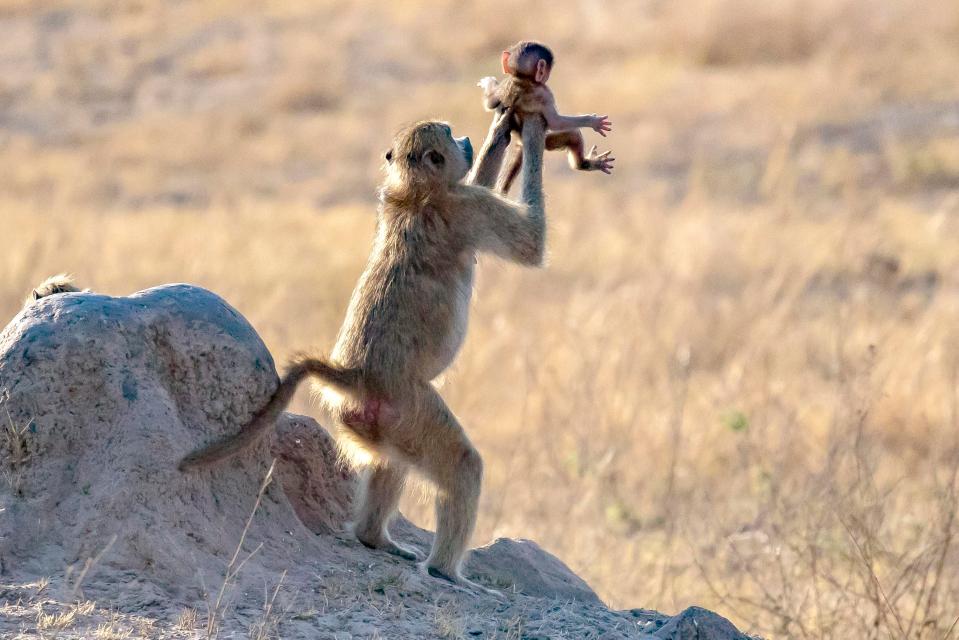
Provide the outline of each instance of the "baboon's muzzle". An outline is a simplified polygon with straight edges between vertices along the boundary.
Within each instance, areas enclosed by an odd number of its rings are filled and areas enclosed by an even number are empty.
[[[468,166],[471,168],[473,161],[473,148],[467,135],[461,138],[454,138],[455,142],[462,152]]]

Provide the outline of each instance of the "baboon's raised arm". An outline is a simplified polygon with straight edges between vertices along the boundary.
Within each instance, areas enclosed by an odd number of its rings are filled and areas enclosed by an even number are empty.
[[[536,266],[542,263],[545,251],[546,222],[542,182],[542,160],[545,136],[545,124],[541,117],[529,117],[524,123],[522,135],[524,145],[522,204],[515,203],[486,189],[470,189],[467,196],[473,201],[466,206],[474,212],[475,235],[478,250],[490,252],[521,264]]]
[[[504,156],[510,143],[511,121],[513,117],[513,109],[508,109],[501,113],[495,113],[488,133],[466,182],[468,184],[492,188],[500,171]]]
[[[539,226],[545,228],[545,210],[542,183],[542,162],[545,145],[546,125],[542,118],[525,118],[522,135],[523,145],[526,150],[523,160],[523,185],[522,198],[529,210],[529,217],[536,219]]]

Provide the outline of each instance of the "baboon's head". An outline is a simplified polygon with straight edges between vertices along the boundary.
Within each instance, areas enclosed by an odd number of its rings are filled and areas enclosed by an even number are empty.
[[[508,49],[502,52],[502,65],[504,73],[540,83],[547,83],[553,65],[554,59],[552,51],[544,44],[533,41],[519,41]]]
[[[391,191],[427,192],[434,191],[438,188],[447,189],[464,178],[472,165],[473,150],[468,137],[454,138],[450,126],[443,122],[427,121],[413,124],[399,131],[395,136],[390,150],[386,152],[387,189]]]
[[[74,283],[72,275],[67,274],[59,274],[48,278],[30,292],[24,303],[24,307],[38,300],[51,295],[63,293],[76,292],[82,291]]]

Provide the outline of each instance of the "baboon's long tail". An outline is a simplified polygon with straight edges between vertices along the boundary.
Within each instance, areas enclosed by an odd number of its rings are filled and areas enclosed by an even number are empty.
[[[291,400],[299,384],[310,375],[316,376],[329,386],[346,393],[353,394],[361,394],[362,371],[358,369],[337,367],[321,359],[313,358],[299,358],[291,363],[274,394],[254,418],[237,433],[210,444],[194,451],[183,458],[178,465],[179,471],[186,471],[207,466],[218,461],[244,451],[258,440],[268,429],[272,428],[279,417]]]

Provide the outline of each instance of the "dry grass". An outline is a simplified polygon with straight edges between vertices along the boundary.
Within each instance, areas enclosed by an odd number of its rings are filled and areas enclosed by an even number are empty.
[[[676,611],[693,602],[720,610],[744,628],[781,638],[956,638],[959,595],[956,510],[959,265],[959,5],[942,0],[918,4],[907,0],[690,0],[662,3],[528,2],[514,8],[475,3],[193,2],[85,3],[86,9],[50,10],[35,0],[19,0],[0,9],[0,140],[0,207],[6,249],[0,253],[0,312],[12,317],[29,288],[50,274],[68,270],[95,289],[118,295],[163,282],[190,281],[218,291],[252,320],[280,361],[297,349],[329,349],[369,244],[380,155],[393,129],[414,118],[440,114],[478,139],[487,126],[475,81],[496,70],[499,47],[524,35],[552,43],[559,59],[551,82],[562,110],[610,113],[618,168],[613,178],[571,174],[560,157],[548,161],[551,266],[534,273],[484,260],[468,343],[443,391],[484,454],[487,468],[477,542],[495,535],[529,536],[564,558],[613,604]],[[430,508],[410,501],[405,509],[430,526]]]
[[[22,495],[22,487],[23,471],[25,466],[32,456],[28,443],[29,434],[33,423],[29,421],[21,426],[15,423],[9,413],[4,406],[4,415],[5,419],[3,427],[0,431],[0,449],[3,453],[3,461],[2,472],[14,495]]]
[[[198,617],[196,609],[189,608],[181,611],[181,613],[175,619],[173,627],[177,630],[187,632],[193,632],[198,626]]]
[[[66,611],[47,614],[39,611],[37,617],[37,629],[41,632],[51,632],[61,630],[73,624],[77,616],[77,609],[70,609]]]
[[[115,621],[99,624],[93,633],[93,637],[99,640],[124,640],[131,637],[135,633],[133,629],[123,627]]]
[[[93,615],[95,608],[95,603],[91,601],[77,601],[77,603],[64,608],[59,608],[50,613],[45,613],[43,605],[37,604],[36,630],[42,635],[51,634],[73,627],[80,619]]]
[[[207,612],[206,637],[211,640],[218,637],[222,623],[233,598],[237,580],[244,566],[263,547],[261,542],[252,551],[246,552],[243,548],[250,527],[265,493],[271,482],[276,462],[274,459],[260,486],[253,506],[239,538],[232,557],[225,568],[223,580],[214,599],[208,593]],[[251,636],[257,639],[267,637],[274,625],[274,621],[271,617],[274,602],[286,573],[284,571],[271,598],[265,601],[264,614],[251,631]],[[240,560],[241,552],[246,555]]]
[[[195,638],[196,634],[176,626],[172,629],[152,618],[98,607],[96,602],[89,600],[75,600],[71,603],[64,600],[47,598],[43,593],[51,582],[45,578],[33,583],[18,583],[0,585],[5,596],[0,602],[0,638],[37,638],[43,640],[54,640],[58,638],[96,638],[102,640],[121,640],[125,638]]]
[[[439,637],[449,640],[463,640],[466,638],[465,629],[465,623],[463,615],[453,604],[448,604],[437,608],[434,613],[435,630]]]

